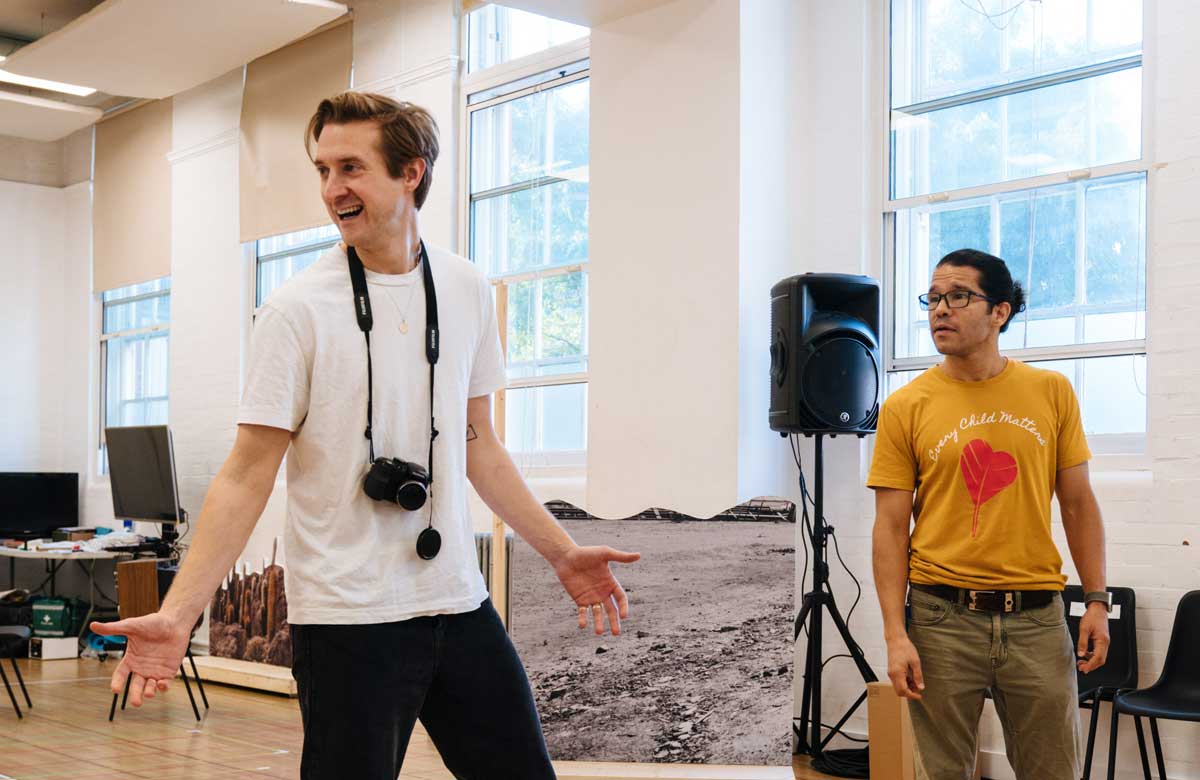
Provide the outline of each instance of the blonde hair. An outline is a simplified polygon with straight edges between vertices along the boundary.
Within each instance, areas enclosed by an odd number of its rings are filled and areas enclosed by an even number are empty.
[[[343,124],[360,121],[374,121],[380,128],[380,151],[385,160],[389,175],[394,178],[402,178],[405,165],[417,158],[425,161],[425,171],[414,193],[415,206],[419,210],[425,201],[431,184],[433,167],[439,153],[438,125],[428,111],[414,104],[396,100],[379,94],[354,91],[346,91],[321,101],[308,124],[305,134],[305,145],[309,158],[313,159],[312,144],[317,143],[324,127],[329,124]]]

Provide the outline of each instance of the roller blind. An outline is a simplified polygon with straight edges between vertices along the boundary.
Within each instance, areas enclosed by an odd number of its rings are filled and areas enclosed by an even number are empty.
[[[165,99],[152,102],[117,115],[97,124],[95,139],[93,227],[93,292],[101,292],[166,276],[171,272],[171,170],[167,158],[172,142],[172,100]]]
[[[320,198],[319,181],[304,147],[304,129],[320,101],[349,88],[352,57],[352,23],[345,23],[263,56],[247,65],[240,126],[240,235],[243,242],[328,224],[329,219]]]

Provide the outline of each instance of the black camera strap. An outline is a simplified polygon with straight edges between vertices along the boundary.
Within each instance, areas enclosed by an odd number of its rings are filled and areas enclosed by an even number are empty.
[[[432,495],[433,483],[433,444],[438,434],[435,424],[434,411],[434,369],[439,357],[439,330],[436,294],[428,256],[424,243],[420,241],[420,262],[422,269],[426,309],[426,327],[425,354],[430,367],[429,377],[431,430],[428,459],[429,490]],[[347,247],[347,253],[349,269],[354,296],[355,313],[359,328],[364,334],[367,349],[368,379],[367,425],[364,434],[369,443],[369,465],[374,463],[372,420],[373,390],[373,375],[370,345],[370,335],[373,325],[373,315],[363,266],[354,247]],[[432,525],[432,505],[431,501],[431,521]]]

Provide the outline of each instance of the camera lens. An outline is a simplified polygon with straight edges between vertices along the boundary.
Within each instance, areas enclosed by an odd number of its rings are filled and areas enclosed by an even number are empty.
[[[396,502],[403,508],[410,511],[415,511],[423,506],[426,500],[427,492],[425,486],[418,482],[412,480],[401,485],[397,493]]]

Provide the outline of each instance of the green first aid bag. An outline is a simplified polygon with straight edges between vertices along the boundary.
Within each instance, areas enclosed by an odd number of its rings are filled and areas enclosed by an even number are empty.
[[[32,628],[34,636],[49,637],[62,637],[70,635],[70,631],[72,624],[72,614],[71,603],[65,599],[41,599],[33,603],[32,610]]]

